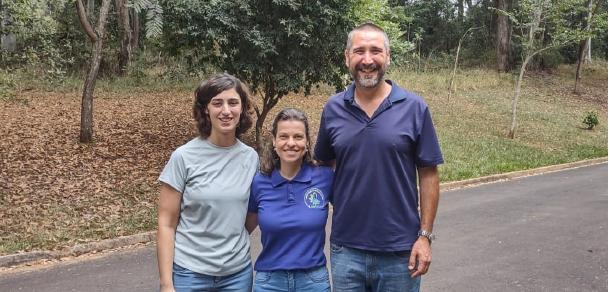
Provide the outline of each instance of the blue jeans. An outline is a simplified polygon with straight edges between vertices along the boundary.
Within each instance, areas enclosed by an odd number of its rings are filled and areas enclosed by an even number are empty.
[[[330,256],[333,287],[334,292],[420,292],[420,277],[415,278],[411,278],[408,266],[410,251],[392,252],[378,252],[355,249],[337,245],[331,243],[330,248]]]
[[[187,269],[174,263],[173,266],[173,278],[174,288],[176,292],[219,292],[224,291],[229,292],[251,292],[252,286],[252,274],[253,272],[251,264],[239,272],[226,276],[211,276],[197,273]]]
[[[319,267],[306,270],[300,270],[288,271],[284,270],[272,271],[257,271],[255,276],[253,292],[330,292],[330,285],[328,269],[324,266]]]

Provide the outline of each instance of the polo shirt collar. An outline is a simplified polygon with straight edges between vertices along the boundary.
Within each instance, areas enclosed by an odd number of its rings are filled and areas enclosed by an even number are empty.
[[[391,103],[396,102],[401,100],[406,99],[406,95],[404,91],[391,80],[387,79],[384,81],[388,83],[392,86],[392,90],[387,98]],[[355,101],[354,100],[355,90],[355,82],[350,85],[350,86],[346,91],[344,95],[344,100],[351,102]]]
[[[303,164],[300,169],[298,173],[291,181],[301,182],[305,183],[306,182],[310,182],[312,178],[312,166],[309,164]],[[271,177],[271,182],[273,187],[277,187],[284,183],[290,181],[285,178],[280,174],[277,168],[273,170]]]

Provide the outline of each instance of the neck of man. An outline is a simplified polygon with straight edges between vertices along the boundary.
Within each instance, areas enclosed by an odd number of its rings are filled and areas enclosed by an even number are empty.
[[[365,87],[359,86],[357,82],[356,84],[354,96],[355,99],[358,104],[365,103],[379,103],[385,99],[391,92],[392,86],[383,79],[377,86],[373,87]]]
[[[299,161],[297,161],[292,163],[284,162],[280,162],[280,167],[279,172],[282,176],[283,177],[289,180],[290,180],[294,179],[300,170],[301,168],[302,163]]]

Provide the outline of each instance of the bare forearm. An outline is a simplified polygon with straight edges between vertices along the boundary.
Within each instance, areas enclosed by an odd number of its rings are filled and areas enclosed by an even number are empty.
[[[173,269],[174,246],[175,238],[175,229],[165,226],[159,226],[158,230],[157,239],[157,251],[158,263],[160,282],[161,287],[173,287],[173,277],[172,279]]]
[[[439,202],[439,176],[437,166],[432,166],[430,167],[418,168],[419,173],[420,195],[421,229],[430,232],[432,232],[434,222]]]
[[[175,235],[177,227],[180,210],[180,206],[182,194],[165,183],[162,183],[160,197],[159,197],[158,220],[157,247],[157,252],[159,273],[161,288],[162,291],[173,291],[173,265],[175,241]]]

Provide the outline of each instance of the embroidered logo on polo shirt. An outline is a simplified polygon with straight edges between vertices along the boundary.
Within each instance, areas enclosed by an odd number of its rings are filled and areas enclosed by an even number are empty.
[[[324,198],[323,193],[320,189],[316,188],[309,188],[305,193],[304,200],[305,204],[308,208],[315,209],[320,209],[324,208]]]

